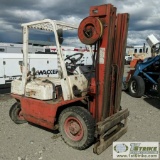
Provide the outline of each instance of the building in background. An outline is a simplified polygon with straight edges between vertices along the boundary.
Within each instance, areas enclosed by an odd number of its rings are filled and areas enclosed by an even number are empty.
[[[151,47],[149,45],[143,44],[145,45],[141,45],[127,46],[126,49],[126,55],[128,56],[132,56],[134,58],[139,58],[143,59],[149,57],[151,57]]]

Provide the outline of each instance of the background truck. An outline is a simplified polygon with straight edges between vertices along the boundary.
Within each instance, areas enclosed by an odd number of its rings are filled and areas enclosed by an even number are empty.
[[[11,53],[15,54],[20,53],[22,53],[23,44],[13,43],[0,43],[0,54]],[[43,46],[41,45],[32,45],[30,44],[28,45],[29,51],[27,52],[31,53],[40,52],[38,51],[43,51]]]
[[[131,55],[127,55],[126,53],[125,58],[125,65],[130,64],[130,63],[132,60],[132,56]]]
[[[17,53],[7,53],[5,54],[0,54],[0,90],[4,90],[6,88],[10,88],[11,81],[15,79],[18,79],[22,77],[22,70],[21,66],[23,61],[23,54],[21,53],[15,54]],[[35,67],[37,68],[37,76],[40,77],[47,76],[52,77],[56,77],[57,75],[57,57],[56,55],[48,54],[29,54],[29,58],[28,60],[29,66],[28,66],[30,70]]]
[[[12,80],[21,78],[22,76],[21,66],[23,59],[23,54],[21,53],[22,49],[22,44],[17,44],[1,43],[0,46],[1,51],[4,51],[0,53],[0,88],[1,90],[10,87],[10,84]],[[28,58],[29,69],[31,70],[33,67],[37,69],[37,76],[41,77],[45,77],[43,76],[46,75],[49,77],[57,77],[57,51],[55,46],[36,46],[28,45],[29,52],[28,50],[29,60]],[[83,56],[81,60],[81,61],[76,62],[80,65],[84,65],[91,66],[92,62],[92,56],[91,52],[85,50],[80,48],[71,47],[67,47],[63,46],[62,48],[63,50],[63,54],[64,58],[72,54],[79,53],[83,53]],[[12,51],[14,52],[12,54],[11,50]]]
[[[68,56],[78,53],[82,53],[83,55],[81,59],[77,62],[77,64],[82,65],[84,65],[90,67],[92,64],[93,59],[92,54],[92,52],[87,48],[67,46],[62,46],[62,52],[64,59],[68,57],[66,56]],[[44,46],[44,52],[49,53],[49,52],[55,54],[57,54],[57,47],[55,46]]]

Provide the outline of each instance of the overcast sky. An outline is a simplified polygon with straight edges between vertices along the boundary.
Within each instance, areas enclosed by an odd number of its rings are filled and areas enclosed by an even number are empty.
[[[129,30],[128,39],[127,41],[128,45],[136,45],[134,44],[142,45],[145,41],[146,37],[150,34],[154,34],[160,41],[160,5],[159,0],[153,0],[155,1],[147,0],[90,0],[0,0],[0,42],[22,42],[22,36],[21,23],[24,23],[37,20],[41,20],[47,18],[69,22],[75,24],[79,24],[81,20],[89,15],[89,10],[90,6],[92,6],[110,3],[117,7],[117,12],[122,13],[126,12],[130,14]],[[36,39],[35,34],[30,39]],[[46,41],[47,39],[42,38]]]

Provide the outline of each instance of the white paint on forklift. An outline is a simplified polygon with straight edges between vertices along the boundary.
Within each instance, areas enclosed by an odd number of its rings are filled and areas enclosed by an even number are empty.
[[[104,60],[105,48],[100,48],[99,59],[99,64],[104,64]]]

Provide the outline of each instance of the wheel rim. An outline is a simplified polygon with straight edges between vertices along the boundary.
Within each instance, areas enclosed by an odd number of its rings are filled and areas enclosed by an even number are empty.
[[[137,91],[137,85],[136,81],[132,81],[131,84],[131,89],[132,93],[136,93]]]
[[[66,134],[71,140],[75,141],[79,141],[83,138],[84,132],[81,122],[76,118],[74,117],[68,117],[65,121],[64,125],[64,129]]]

